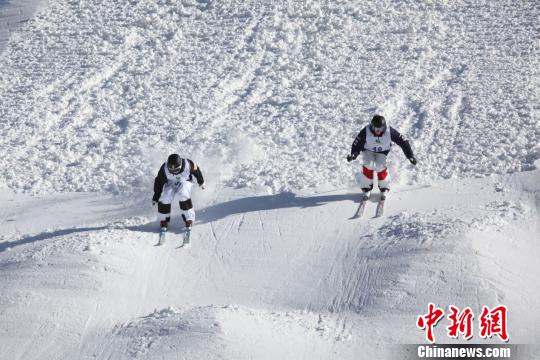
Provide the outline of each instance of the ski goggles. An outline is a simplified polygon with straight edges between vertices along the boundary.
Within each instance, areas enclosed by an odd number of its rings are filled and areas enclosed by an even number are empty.
[[[376,133],[382,133],[385,129],[384,125],[383,127],[372,127],[373,132]]]
[[[182,169],[181,167],[174,168],[170,168],[168,167],[169,172],[172,174],[176,175],[180,173]]]

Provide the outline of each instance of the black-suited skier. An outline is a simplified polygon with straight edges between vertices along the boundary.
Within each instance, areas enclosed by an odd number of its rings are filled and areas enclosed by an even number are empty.
[[[201,188],[205,182],[200,168],[191,160],[186,158],[182,158],[177,154],[170,154],[167,160],[160,168],[154,182],[154,194],[152,198],[152,205],[158,205],[158,217],[162,230],[166,230],[170,221],[171,204],[176,196],[179,201],[179,205],[182,212],[182,217],[187,228],[191,228],[195,220],[195,213],[191,199],[192,181],[194,177]]]

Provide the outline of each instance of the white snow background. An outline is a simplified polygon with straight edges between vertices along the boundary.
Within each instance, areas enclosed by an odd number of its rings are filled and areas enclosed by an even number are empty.
[[[508,305],[510,344],[540,344],[540,263],[539,84],[540,7],[537,1],[260,1],[84,0],[0,1],[0,359],[392,359],[393,344],[425,343],[425,334],[416,328],[416,316],[427,312],[427,304],[470,306],[478,317],[483,306]],[[345,157],[356,134],[378,112],[410,139],[420,164],[413,168],[396,147],[388,157],[393,184],[383,218],[372,218],[375,204],[370,202],[363,219],[349,220],[358,204],[360,162],[347,163]],[[156,248],[156,209],[151,206],[153,180],[161,163],[174,151],[199,163],[206,178],[206,190],[194,189],[193,198],[198,217],[190,248],[176,249],[182,238],[177,206],[167,244]],[[436,329],[437,342],[465,342],[446,338],[444,320]],[[474,343],[501,343],[496,339],[481,340],[476,326]],[[540,354],[533,346],[530,359]]]

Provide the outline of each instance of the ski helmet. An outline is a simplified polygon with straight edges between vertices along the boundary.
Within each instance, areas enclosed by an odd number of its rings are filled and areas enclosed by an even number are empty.
[[[177,154],[172,154],[168,157],[167,162],[167,168],[171,174],[178,174],[183,170],[184,160]]]
[[[370,127],[371,131],[375,134],[383,134],[386,129],[386,122],[384,117],[380,115],[374,115],[371,121]]]

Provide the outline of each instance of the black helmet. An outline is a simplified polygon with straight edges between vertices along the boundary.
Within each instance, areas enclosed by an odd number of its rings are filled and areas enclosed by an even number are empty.
[[[168,157],[167,162],[167,167],[170,173],[175,174],[179,174],[183,169],[184,160],[177,154],[172,154]]]
[[[386,129],[386,122],[384,117],[380,115],[374,115],[371,121],[370,127],[372,132],[374,133],[378,133],[383,134]]]

